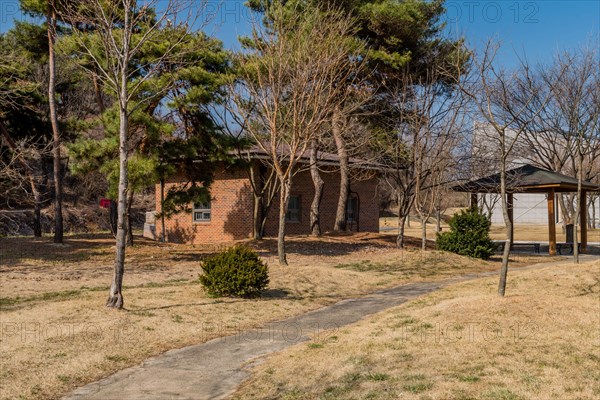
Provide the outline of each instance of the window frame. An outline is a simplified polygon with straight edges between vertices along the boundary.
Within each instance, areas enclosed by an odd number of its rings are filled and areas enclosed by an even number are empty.
[[[210,223],[212,220],[212,201],[209,199],[207,203],[202,202],[196,203],[195,201],[192,205],[192,222],[195,224]],[[201,213],[202,218],[196,220],[196,213]],[[209,212],[209,218],[204,218],[206,212]]]
[[[357,223],[358,221],[359,204],[359,200],[357,195],[353,195],[351,194],[348,198],[347,200],[345,212],[345,219],[347,223]],[[348,211],[351,211],[353,218],[351,219],[349,218],[350,212]]]
[[[288,223],[300,223],[301,221],[302,209],[301,205],[302,197],[301,195],[290,195],[288,202],[287,213],[286,211],[285,222]],[[290,208],[290,204],[292,200],[292,198],[296,198],[297,200],[297,208],[292,209]],[[292,210],[296,213],[297,217],[297,219],[291,219],[290,216],[290,211],[293,211]]]

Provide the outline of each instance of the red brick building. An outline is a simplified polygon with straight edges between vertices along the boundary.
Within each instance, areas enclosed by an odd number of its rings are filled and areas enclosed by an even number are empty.
[[[211,189],[211,200],[209,204],[194,204],[190,212],[183,212],[165,220],[165,234],[167,242],[185,243],[194,244],[228,242],[252,237],[253,229],[253,193],[248,170],[238,167],[225,167],[217,170]],[[348,230],[366,232],[379,232],[379,204],[377,192],[377,172],[372,167],[358,166],[355,160],[353,168],[365,171],[361,180],[353,180],[351,184],[351,192],[346,214]],[[297,173],[293,179],[288,213],[286,219],[286,234],[310,234],[309,213],[314,194],[314,188],[309,170],[304,170]],[[333,230],[339,193],[339,171],[335,171],[335,155],[327,155],[329,159],[321,168],[321,176],[325,183],[321,203],[321,231],[325,232]],[[279,205],[277,194],[266,216],[265,237],[277,236]],[[154,221],[149,217],[144,232],[144,236],[161,240],[162,235],[162,226],[160,218]],[[183,176],[174,176],[165,182],[164,192],[167,193],[170,188],[183,182]],[[156,212],[161,213],[161,187],[156,185]],[[253,168],[257,171],[261,161],[255,160]]]

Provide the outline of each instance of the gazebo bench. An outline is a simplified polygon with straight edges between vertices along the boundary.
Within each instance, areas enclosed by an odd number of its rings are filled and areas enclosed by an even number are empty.
[[[574,248],[574,243],[570,242],[567,242],[563,243],[556,243],[556,249],[559,255],[562,255],[562,249],[567,247],[571,249],[570,250],[567,254],[573,254]],[[580,254],[581,252],[581,243],[578,243],[578,248]]]
[[[539,254],[540,254],[540,244],[535,242],[529,242],[525,243],[513,243],[511,246],[511,251],[512,249],[521,248],[528,248],[532,247],[534,251],[534,253]],[[505,244],[504,240],[500,242],[495,242],[498,246],[498,251],[503,252],[504,250]]]

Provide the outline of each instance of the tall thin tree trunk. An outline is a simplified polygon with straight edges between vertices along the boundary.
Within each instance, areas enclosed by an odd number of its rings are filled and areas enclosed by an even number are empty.
[[[62,191],[61,159],[60,142],[60,137],[58,125],[58,120],[56,108],[56,78],[54,45],[56,38],[56,13],[54,0],[49,0],[47,11],[47,30],[49,50],[49,57],[48,61],[49,71],[49,85],[48,89],[49,101],[49,113],[53,136],[53,169],[55,194],[54,201],[54,210],[55,214],[54,223],[54,243],[63,243]]]
[[[398,233],[397,237],[396,242],[398,248],[404,248],[404,236],[405,230],[406,216],[403,205],[403,200],[400,195],[397,196],[398,206]]]
[[[346,230],[346,210],[348,198],[350,190],[350,182],[349,159],[346,143],[343,136],[344,124],[342,110],[339,107],[334,110],[333,116],[332,131],[336,145],[339,158],[340,172],[340,189],[334,227],[334,231],[342,231]]]
[[[127,197],[127,210],[126,217],[127,227],[126,225],[127,233],[127,237],[126,246],[131,248],[134,244],[133,229],[132,224],[131,209],[133,201],[133,197],[134,193],[133,190],[128,190]]]
[[[422,251],[425,251],[427,246],[427,236],[426,238],[427,230],[426,224],[427,222],[427,218],[425,218],[422,214],[421,216],[421,220],[422,246]]]
[[[565,199],[566,194],[562,194],[558,196],[560,209],[563,220],[562,228],[563,232],[566,232],[566,226],[573,223],[574,211],[573,203],[571,198]]]
[[[506,187],[506,160],[502,160],[502,163],[500,173],[501,201],[506,230],[506,236],[507,238],[504,247],[498,289],[499,296],[504,296],[505,294],[507,280],[507,276],[509,264],[509,259],[511,248],[513,232],[512,226],[513,224],[509,216],[507,199],[506,194],[507,194]]]
[[[596,229],[596,200],[595,195],[592,199],[590,206],[591,206],[591,213],[592,211],[590,222],[591,223],[590,228],[592,229]]]
[[[288,179],[280,179],[280,186],[279,222],[278,237],[278,260],[281,265],[288,265],[287,260],[285,248],[285,233],[286,217],[288,206],[289,199],[290,195],[291,181]]]
[[[31,175],[29,178],[33,196],[34,198],[34,210],[33,229],[34,237],[42,237],[41,216],[41,196],[34,179]]]
[[[259,176],[257,179],[255,172],[254,165],[250,165],[249,170],[249,179],[251,180],[253,192],[253,236],[254,240],[261,240],[263,236],[261,227],[263,206],[263,196],[264,180],[262,175],[259,171]]]
[[[581,154],[581,145],[578,141],[578,148],[579,152],[578,157],[578,178],[577,201],[577,206],[573,221],[573,260],[575,264],[579,264],[579,247],[578,232],[578,228],[580,224],[581,213],[588,211],[582,209],[583,200],[582,197],[583,166],[583,154]]]
[[[262,222],[261,218],[262,210],[262,196],[255,193],[253,195],[253,236],[254,240],[261,240],[262,238],[261,222]]]
[[[119,150],[119,176],[117,222],[116,245],[114,271],[109,297],[107,301],[107,307],[122,309],[124,304],[122,292],[126,244],[126,236],[127,228],[126,224],[127,202],[128,180],[128,150],[127,146],[128,118],[127,104],[123,101],[120,106]],[[126,79],[124,75],[121,88],[122,92],[121,99],[127,98],[126,91]]]
[[[164,178],[161,178],[160,184],[161,208],[161,231],[162,241],[164,244],[167,240],[166,236],[165,215],[164,211],[165,193],[164,194],[165,187],[165,183]]]
[[[310,222],[311,236],[321,236],[320,215],[320,205],[323,193],[324,182],[319,173],[317,162],[317,154],[318,150],[316,141],[313,141],[310,156],[310,171],[314,187],[314,195],[310,211]]]
[[[406,215],[401,215],[403,216],[399,216],[399,220],[398,224],[399,224],[397,239],[396,240],[397,248],[402,249],[404,248],[405,242],[405,235]]]
[[[438,207],[436,210],[436,233],[440,233],[441,231],[441,211]]]
[[[95,73],[92,75],[92,79],[97,102],[98,104],[99,112],[102,113],[105,111],[105,105],[104,100],[102,96],[102,90],[99,81],[98,77]]]

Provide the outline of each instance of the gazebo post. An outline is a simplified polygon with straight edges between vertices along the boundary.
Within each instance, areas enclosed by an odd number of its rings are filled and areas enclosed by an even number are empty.
[[[513,245],[514,241],[514,208],[513,193],[507,193],[507,200],[508,216],[511,223],[511,246]]]
[[[581,237],[581,252],[584,253],[587,251],[587,190],[582,190],[581,196],[580,215]]]
[[[549,241],[549,255],[553,256],[556,255],[556,238],[555,205],[555,191],[552,187],[547,194],[548,215]]]

